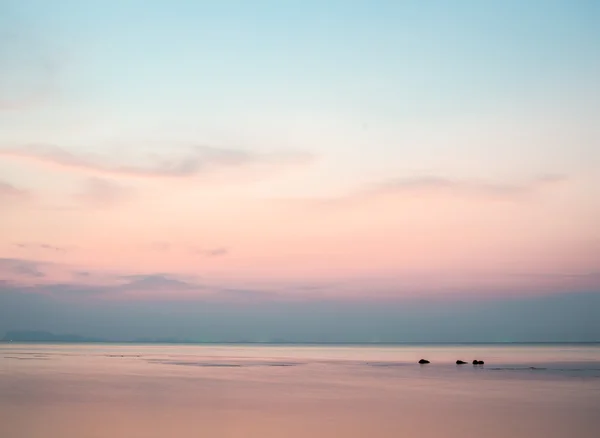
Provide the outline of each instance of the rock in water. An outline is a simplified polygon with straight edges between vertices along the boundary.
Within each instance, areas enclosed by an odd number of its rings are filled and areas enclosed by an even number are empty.
[[[484,363],[484,361],[477,360],[473,360],[473,365],[483,365]]]
[[[479,366],[480,365],[484,365],[484,361],[478,361]]]
[[[422,364],[429,364],[430,362],[430,361],[423,359],[422,359],[417,363]]]
[[[456,363],[458,365],[466,364],[467,362],[461,360],[457,360]]]

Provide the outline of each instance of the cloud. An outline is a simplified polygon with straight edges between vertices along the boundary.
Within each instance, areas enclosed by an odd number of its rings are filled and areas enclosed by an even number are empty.
[[[105,292],[117,292],[121,293],[134,292],[142,292],[151,294],[156,292],[169,294],[174,293],[191,293],[196,296],[205,298],[209,297],[222,299],[253,298],[261,298],[274,297],[273,293],[263,290],[247,288],[238,288],[225,285],[211,284],[206,284],[199,282],[197,278],[169,273],[153,273],[151,274],[142,274],[123,276],[125,283],[111,287],[105,288]]]
[[[206,249],[195,249],[194,252],[195,254],[204,256],[209,257],[220,257],[229,254],[229,248],[219,247],[218,248]]]
[[[24,277],[28,279],[45,277],[45,273],[40,269],[41,265],[39,262],[21,259],[5,258],[0,258],[0,275],[7,277]]]
[[[488,200],[513,200],[565,182],[569,179],[562,175],[543,175],[529,181],[518,183],[511,183],[493,182],[484,180],[456,179],[434,176],[390,178],[377,183],[366,185],[349,194],[337,197],[305,199],[301,201],[316,206],[340,206],[368,201],[379,197],[408,195],[465,197]]]
[[[171,274],[167,274],[157,273],[158,274],[142,275],[132,275],[121,277],[127,281],[123,285],[116,286],[116,290],[121,291],[166,291],[170,292],[181,291],[199,290],[204,288],[203,285],[179,278],[175,275]]]
[[[43,284],[26,282],[11,282],[12,286],[33,293],[49,294],[57,298],[83,298],[122,299],[142,297],[158,299],[181,298],[186,296],[203,297],[220,293],[219,287],[210,287],[199,283],[195,280],[181,275],[165,273],[137,274],[113,276],[103,273],[72,271],[72,281],[47,282]],[[108,280],[103,283],[97,280]]]
[[[433,176],[406,178],[400,178],[390,179],[366,189],[366,193],[375,195],[388,193],[423,192],[423,193],[442,192],[458,195],[493,197],[510,197],[534,191],[542,187],[566,181],[566,177],[559,175],[545,175],[527,182],[518,184],[512,183],[496,183],[487,181],[451,179]]]
[[[13,245],[20,249],[27,250],[42,250],[60,253],[64,253],[68,251],[73,248],[68,248],[63,246],[59,246],[42,243],[16,243]]]
[[[11,184],[0,180],[0,202],[11,201],[22,201],[27,200],[31,198],[31,194],[27,191],[22,189],[17,188]]]
[[[53,296],[57,298],[73,299],[71,298],[131,299],[144,298],[152,300],[175,299],[200,299],[225,300],[244,297],[248,299],[272,296],[272,292],[267,292],[260,289],[242,288],[228,284],[205,284],[196,276],[159,272],[151,273],[119,274],[110,272],[75,269],[63,264],[24,259],[0,258],[0,286],[11,289],[18,289],[28,293]]]
[[[133,192],[128,188],[124,187],[109,180],[98,178],[91,178],[86,181],[84,189],[80,192],[74,195],[74,197],[78,202],[92,206],[105,207],[113,206],[131,198]]]
[[[64,264],[17,258],[0,258],[0,278],[9,286],[23,288],[33,292],[74,295],[80,292],[86,295],[112,295],[131,292],[183,292],[209,290],[193,277],[167,273],[131,274],[126,275],[102,271],[82,270]]]
[[[0,148],[0,156],[11,159],[18,159],[32,161],[38,163],[56,166],[69,170],[104,176],[135,178],[190,178],[222,168],[236,168],[253,165],[291,165],[306,164],[312,160],[312,155],[307,153],[290,152],[266,154],[255,153],[250,151],[204,146],[190,147],[185,155],[177,157],[153,157],[150,163],[144,165],[136,164],[125,164],[117,162],[113,159],[91,154],[78,154],[56,146],[48,145],[30,145],[16,148]]]
[[[33,259],[17,258],[0,258],[0,278],[12,286],[30,288],[33,292],[38,291],[42,293],[48,292],[47,287],[54,285],[72,284],[73,286],[100,287],[119,284],[120,275],[106,271],[83,270],[79,267],[53,261],[45,261]],[[26,248],[31,246],[38,248],[36,244],[26,244]],[[47,251],[59,251],[61,250],[47,249]],[[53,245],[42,245],[51,247]]]
[[[229,248],[223,247],[204,248],[200,246],[192,246],[187,248],[167,241],[156,241],[143,248],[158,252],[178,251],[183,252],[191,252],[192,254],[207,257],[221,257],[226,255],[230,252]]]
[[[61,264],[19,259],[0,258],[0,286],[10,289],[19,289],[27,293],[45,295],[67,300],[82,299],[152,302],[176,301],[235,302],[277,302],[281,303],[337,301],[355,302],[366,299],[375,302],[395,302],[399,300],[412,300],[493,299],[500,297],[507,299],[522,298],[559,293],[600,290],[600,276],[598,271],[591,271],[556,273],[527,273],[511,272],[482,274],[478,273],[399,274],[365,278],[356,276],[332,282],[308,284],[304,281],[292,280],[282,282],[242,283],[233,278],[217,280],[202,279],[196,275],[186,275],[170,272],[120,273],[92,270],[87,271]]]
[[[90,278],[92,275],[92,273],[88,271],[73,271],[73,275],[77,278]]]
[[[200,283],[197,279],[171,273],[153,273],[149,274],[138,274],[119,277],[115,283],[102,285],[77,282],[50,283],[42,286],[38,285],[20,286],[31,292],[42,291],[58,298],[88,297],[125,299],[130,298],[145,298],[152,301],[159,300],[195,300],[199,299],[210,300],[239,300],[272,299],[278,296],[277,292],[258,289],[233,287],[225,285]]]
[[[229,252],[230,251],[226,248],[217,248],[206,251],[205,254],[209,257],[217,257],[227,255]]]

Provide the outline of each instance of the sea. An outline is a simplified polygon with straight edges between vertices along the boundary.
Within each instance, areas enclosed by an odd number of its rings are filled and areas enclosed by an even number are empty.
[[[34,344],[0,344],[0,438],[150,438],[227,437],[262,438],[401,437],[438,438],[501,437],[561,437],[596,438],[600,436],[600,344],[400,345],[322,345]],[[472,365],[473,359],[485,361],[483,365]],[[428,359],[431,363],[420,366],[419,359]],[[456,365],[456,360],[467,361],[466,365]]]

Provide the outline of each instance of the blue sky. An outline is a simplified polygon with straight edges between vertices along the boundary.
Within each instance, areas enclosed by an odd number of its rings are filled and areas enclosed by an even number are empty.
[[[519,167],[520,177],[541,159],[551,167],[564,163],[564,153],[541,155],[539,146],[529,144],[526,167],[510,159],[523,147],[508,134],[501,147],[478,145],[473,151],[460,131],[461,125],[475,123],[525,130],[518,123],[539,124],[559,119],[576,124],[592,115],[600,62],[598,54],[598,6],[592,1],[426,2],[288,2],[196,2],[5,1],[9,51],[20,50],[7,70],[24,79],[24,88],[36,84],[50,99],[25,119],[13,114],[6,115],[4,138],[38,142],[43,135],[80,148],[109,148],[114,141],[143,142],[162,137],[171,141],[234,144],[243,148],[307,148],[306,143],[328,163],[344,158],[349,166],[335,171],[347,185],[363,175],[397,171],[385,163],[405,161],[404,169],[416,171],[447,165],[452,172],[462,172],[466,166],[444,151],[444,144],[467,143],[459,148],[480,160],[483,169],[512,177],[510,167]],[[447,138],[436,138],[435,132],[445,133]]]

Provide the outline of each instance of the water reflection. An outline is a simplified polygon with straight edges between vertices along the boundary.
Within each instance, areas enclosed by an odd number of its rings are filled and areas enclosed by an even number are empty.
[[[596,413],[600,402],[600,350],[597,346],[557,347],[358,347],[87,345],[5,345],[0,348],[0,436],[13,438],[148,437],[330,437],[401,436],[444,437],[483,435],[488,437],[525,436],[563,437],[575,434],[591,438],[600,427]],[[454,365],[458,357],[486,359],[486,366]],[[422,356],[433,362],[423,367],[415,363]]]

